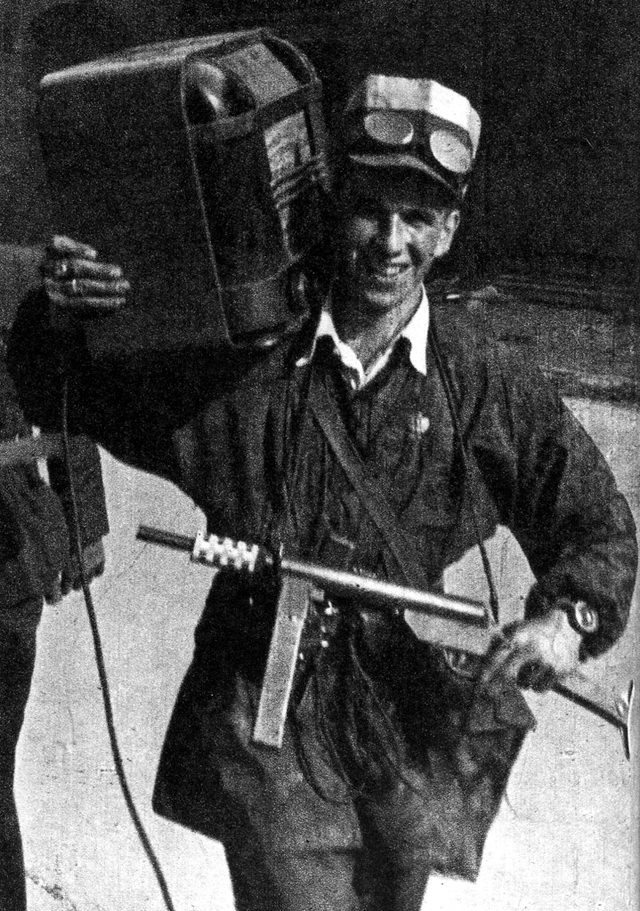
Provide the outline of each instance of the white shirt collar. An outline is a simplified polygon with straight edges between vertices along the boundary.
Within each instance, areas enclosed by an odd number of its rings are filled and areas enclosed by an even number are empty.
[[[410,346],[409,356],[412,366],[420,373],[426,376],[427,370],[426,355],[429,326],[429,304],[427,295],[423,286],[420,304],[411,318],[397,337],[393,339],[389,345],[366,371],[353,349],[338,336],[331,310],[331,297],[328,298],[321,312],[312,343],[308,352],[296,361],[296,366],[304,366],[310,362],[315,352],[319,338],[329,337],[333,340],[336,352],[351,379],[354,390],[361,388],[373,379],[385,366],[399,338],[406,338]]]

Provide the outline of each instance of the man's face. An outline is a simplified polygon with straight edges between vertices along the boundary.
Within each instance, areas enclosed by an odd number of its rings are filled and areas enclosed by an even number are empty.
[[[445,208],[426,177],[419,172],[407,169],[359,167],[352,170],[344,180],[338,195],[339,234],[338,243],[338,265],[339,279],[354,304],[361,310],[373,314],[414,305],[420,299],[422,283],[434,260],[444,255],[450,248],[459,220],[459,211]]]

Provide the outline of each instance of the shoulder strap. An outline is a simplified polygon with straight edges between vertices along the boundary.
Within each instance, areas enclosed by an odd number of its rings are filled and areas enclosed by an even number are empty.
[[[405,582],[415,587],[428,588],[414,544],[401,528],[395,512],[376,484],[371,481],[361,458],[348,434],[341,416],[313,364],[308,403],[311,411],[339,463],[370,517],[376,526],[404,577]]]

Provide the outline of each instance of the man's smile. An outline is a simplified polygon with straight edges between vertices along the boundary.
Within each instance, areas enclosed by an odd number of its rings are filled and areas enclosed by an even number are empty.
[[[385,284],[392,284],[399,279],[404,277],[411,267],[410,264],[402,263],[366,263],[363,269],[365,276],[373,281]]]

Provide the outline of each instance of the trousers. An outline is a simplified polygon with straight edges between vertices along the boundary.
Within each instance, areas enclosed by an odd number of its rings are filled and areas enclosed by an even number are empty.
[[[36,652],[36,634],[42,611],[42,601],[34,599],[0,610],[0,896],[0,911],[26,911],[25,875],[21,837],[14,793],[14,781],[16,750],[31,686]]]
[[[251,737],[260,688],[238,675],[231,684],[233,696],[229,701],[218,687],[215,692],[194,677],[198,670],[192,666],[183,685],[182,694],[196,690],[204,695],[196,717],[191,715],[190,736],[183,739],[184,755],[177,757],[173,746],[170,765],[161,760],[161,770],[153,799],[156,811],[223,842],[238,911],[419,911],[430,871],[430,821],[425,818],[418,773],[409,770],[393,787],[377,797],[354,794],[336,768],[302,703],[297,726],[310,772],[301,761],[298,737],[288,720],[282,749],[277,750],[254,743]],[[200,739],[197,762],[190,762],[193,737]]]

